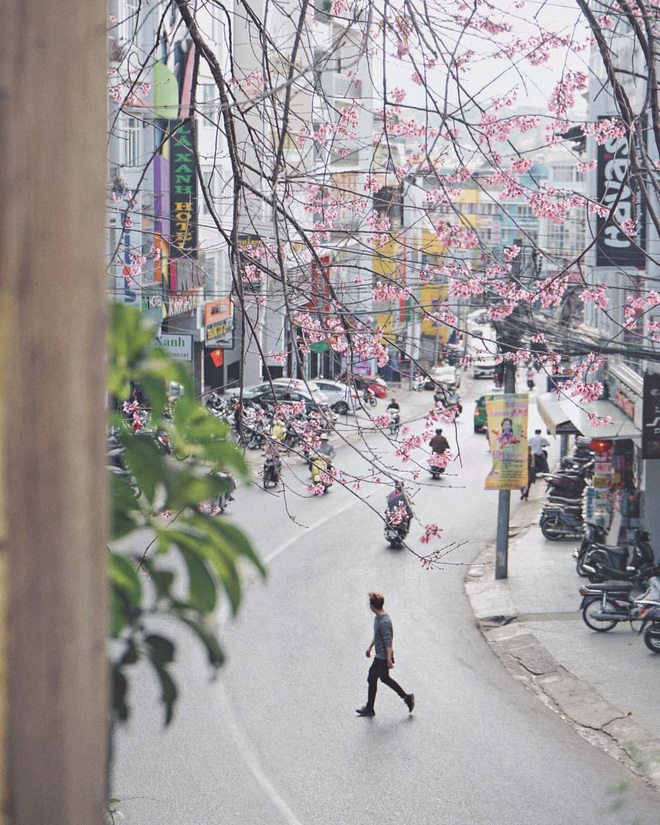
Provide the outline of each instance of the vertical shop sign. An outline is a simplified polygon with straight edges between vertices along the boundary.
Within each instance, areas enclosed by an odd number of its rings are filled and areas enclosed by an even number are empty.
[[[197,174],[195,160],[195,143],[192,119],[171,121],[170,199],[170,254],[172,258],[197,258]]]
[[[597,158],[597,202],[611,210],[603,217],[597,216],[596,266],[617,266],[639,268],[645,267],[646,229],[646,212],[638,184],[631,172],[630,154],[633,136],[627,133],[620,137],[610,138],[598,145]],[[636,226],[637,235],[627,235],[625,223],[629,221]]]
[[[485,482],[485,489],[498,490],[516,490],[527,484],[528,472],[528,442],[527,438],[528,420],[528,395],[523,393],[492,396],[486,396],[487,427],[492,463],[492,468]]]
[[[642,458],[647,459],[660,459],[660,374],[654,373],[648,373],[644,376],[643,397],[642,440]]]

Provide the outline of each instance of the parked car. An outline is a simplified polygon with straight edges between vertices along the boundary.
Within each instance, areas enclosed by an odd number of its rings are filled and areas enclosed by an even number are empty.
[[[328,399],[329,406],[339,415],[344,415],[358,406],[358,401],[357,390],[353,389],[346,384],[336,380],[316,378],[313,382]]]
[[[425,390],[436,390],[439,385],[449,389],[455,389],[459,388],[461,379],[460,372],[455,366],[449,365],[441,365],[433,367],[429,372],[424,385]]]
[[[284,403],[304,402],[306,412],[316,411],[325,412],[329,407],[329,399],[311,382],[306,382],[296,379],[276,379],[271,383],[267,382],[243,389],[243,401],[263,406]]]

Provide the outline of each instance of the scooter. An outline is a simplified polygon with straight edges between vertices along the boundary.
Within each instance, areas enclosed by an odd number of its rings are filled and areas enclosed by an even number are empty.
[[[582,536],[584,527],[580,507],[571,508],[547,505],[542,512],[539,524],[543,535],[546,539],[554,541],[569,538],[577,538]]]
[[[585,585],[579,589],[582,600],[580,607],[585,624],[591,629],[597,632],[607,632],[623,621],[630,622],[644,620],[649,612],[656,607],[660,607],[660,580],[656,575],[651,579],[648,590],[637,598],[632,598],[633,583],[628,582]],[[655,567],[655,573],[660,572],[660,568]]]
[[[640,588],[644,587],[656,566],[655,556],[649,540],[648,532],[638,529],[635,533],[635,541],[633,545],[628,544],[618,545],[595,544],[587,553],[582,564],[591,582],[597,583],[609,580],[628,582],[635,584]]]
[[[587,577],[589,572],[584,569],[584,561],[588,552],[592,549],[595,544],[604,544],[607,535],[607,531],[604,526],[591,523],[584,524],[584,534],[580,546],[575,549],[573,556],[576,561],[576,571],[580,577]]]
[[[332,473],[332,462],[327,458],[317,454],[312,460],[310,469],[313,483],[315,485],[322,485],[324,495],[332,484],[334,479]]]
[[[446,467],[437,463],[437,459],[442,455],[434,452],[429,459],[429,470],[431,474],[432,479],[436,479],[440,478],[442,474],[444,474]]]
[[[374,390],[369,387],[366,387],[363,392],[362,399],[365,404],[370,406],[375,407],[377,403],[377,399]]]
[[[644,615],[643,621],[639,632],[644,634],[644,642],[648,649],[655,653],[660,653],[660,605],[654,605]]]
[[[400,424],[400,412],[395,409],[390,412],[389,432],[390,435],[395,436],[397,435],[399,430]]]
[[[399,523],[393,523],[388,520],[389,512],[386,515],[386,521],[384,534],[385,538],[389,543],[392,548],[397,548],[402,546],[408,534],[409,530],[410,520],[406,518]]]
[[[560,476],[556,475],[550,476],[545,475],[544,479],[547,485],[546,492],[551,495],[556,495],[567,498],[577,498],[581,495],[586,485],[586,481],[581,477],[574,475],[566,475]]]

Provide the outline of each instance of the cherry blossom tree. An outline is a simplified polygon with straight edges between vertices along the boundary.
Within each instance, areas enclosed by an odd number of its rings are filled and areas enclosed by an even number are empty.
[[[109,21],[110,170],[108,274],[114,297],[129,304],[155,296],[164,330],[190,329],[197,310],[229,299],[235,310],[234,348],[224,351],[232,364],[214,390],[287,375],[306,381],[321,373],[353,379],[364,369],[394,371],[405,386],[435,362],[451,341],[465,367],[471,358],[469,313],[479,309],[495,330],[503,370],[533,362],[548,375],[565,372],[561,391],[578,406],[600,398],[607,358],[623,356],[640,374],[656,361],[659,336],[656,247],[660,228],[657,197],[658,108],[655,47],[658,7],[650,0],[599,2],[532,3],[519,0],[433,3],[347,0],[258,0],[229,4],[208,0],[171,0],[151,4],[115,1]],[[371,472],[355,477],[338,468],[332,478],[358,495],[365,485],[400,478],[416,482],[423,468],[413,457],[440,421],[452,425],[457,409],[443,404],[429,408],[420,427],[402,428],[395,441],[395,462],[384,461],[365,438],[346,439],[369,459]],[[328,420],[296,422],[296,407],[282,406],[274,414],[297,426],[303,443],[284,460],[298,461],[303,448],[314,451]],[[422,543],[440,547],[418,556],[425,567],[441,567],[452,547],[443,544],[441,525],[423,525]],[[355,418],[356,433],[387,427],[389,415],[365,412]],[[322,494],[323,485],[309,485],[310,494]]]

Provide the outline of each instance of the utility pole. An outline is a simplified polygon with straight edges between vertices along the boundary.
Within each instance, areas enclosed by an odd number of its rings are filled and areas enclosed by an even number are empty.
[[[104,213],[107,194],[107,5],[101,0],[0,0],[0,170],[0,251],[0,632],[0,825],[101,825],[106,803],[108,690],[109,677],[106,659],[107,587],[107,483],[104,458],[106,433],[106,307],[104,253]]]
[[[506,579],[508,575],[508,550],[511,490],[499,490],[496,542],[496,556],[495,579]],[[503,389],[505,394],[515,394],[515,364],[510,360],[506,360],[504,364]]]
[[[497,328],[501,353],[510,357],[504,361],[503,379],[502,384],[505,395],[516,393],[516,367],[511,358],[520,345],[520,329],[521,311],[518,306]],[[496,554],[495,579],[506,579],[508,575],[508,553],[510,510],[511,490],[500,490],[499,494],[496,539]],[[521,239],[516,239],[513,243],[521,248],[519,256],[512,261],[512,276],[518,280],[521,274],[523,249]]]

